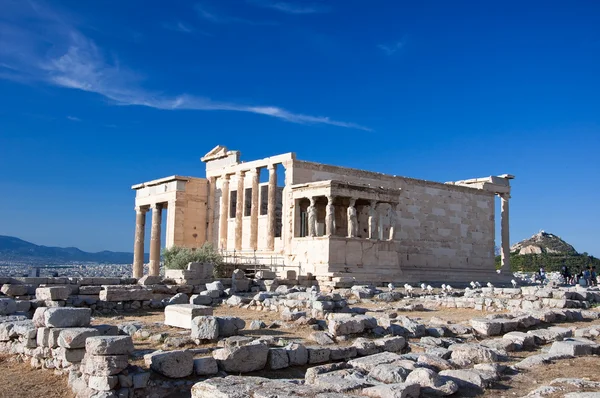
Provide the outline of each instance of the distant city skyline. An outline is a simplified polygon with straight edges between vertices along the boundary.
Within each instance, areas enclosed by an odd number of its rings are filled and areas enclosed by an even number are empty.
[[[200,157],[219,144],[242,152],[242,159],[255,159],[292,151],[301,159],[442,182],[509,173],[515,175],[510,206],[511,244],[543,230],[557,235],[581,251],[600,258],[600,161],[600,28],[600,3],[544,1],[490,3],[425,1],[417,3],[382,1],[375,5],[356,0],[341,1],[203,0],[173,2],[150,1],[106,2],[0,0],[0,163],[2,174],[0,233],[42,245],[79,248],[86,251],[132,251],[135,220],[133,184],[172,175],[205,176]],[[499,204],[497,200],[496,242],[499,246]]]

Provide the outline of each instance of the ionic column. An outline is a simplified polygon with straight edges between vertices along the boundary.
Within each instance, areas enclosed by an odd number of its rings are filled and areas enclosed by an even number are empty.
[[[378,239],[377,215],[376,209],[377,201],[375,200],[371,200],[369,209],[368,214],[368,225],[369,239]]]
[[[252,176],[252,185],[251,208],[251,213],[250,236],[250,246],[253,250],[257,250],[258,246],[258,225],[259,203],[259,185],[260,169],[256,168]]]
[[[207,221],[206,241],[211,244],[214,244],[213,240],[214,230],[214,221],[215,201],[216,181],[216,177],[209,177],[209,189],[207,209],[208,210]]]
[[[274,248],[274,240],[276,220],[275,211],[276,213],[276,199],[277,179],[277,175],[276,168],[274,164],[270,164],[268,167],[269,174],[268,191],[268,201],[267,216],[268,220],[267,233],[267,249],[273,252]]]
[[[326,236],[333,236],[335,233],[335,207],[333,204],[334,196],[327,196],[326,217],[325,215],[326,221]]]
[[[150,250],[149,271],[149,275],[154,276],[158,276],[160,272],[160,261],[161,239],[162,206],[162,204],[155,204],[151,206],[152,210],[152,224],[151,233]]]
[[[229,205],[229,182],[230,176],[225,174],[222,178],[223,180],[221,186],[221,199],[219,213],[219,245],[220,249],[225,250],[227,249],[228,227]]]
[[[510,251],[509,228],[509,202],[510,194],[506,193],[499,195],[501,199],[501,270],[506,273],[510,273]]]
[[[133,278],[140,278],[143,276],[144,254],[145,228],[146,216],[147,209],[148,208],[136,207],[136,222],[134,244],[133,272]]]
[[[243,217],[244,209],[244,183],[245,171],[239,171],[237,174],[237,186],[235,224],[235,250],[240,251],[242,248]]]

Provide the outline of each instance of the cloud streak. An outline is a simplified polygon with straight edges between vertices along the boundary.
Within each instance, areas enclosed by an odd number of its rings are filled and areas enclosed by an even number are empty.
[[[329,7],[326,7],[319,4],[308,4],[304,3],[302,4],[293,2],[285,1],[259,0],[248,0],[250,3],[261,7],[268,8],[282,12],[288,14],[311,14],[329,12]]]
[[[204,20],[217,25],[236,24],[248,25],[253,26],[273,26],[278,24],[270,21],[256,21],[233,16],[225,15],[217,12],[211,9],[200,3],[196,3],[194,8],[198,17]]]
[[[73,116],[67,116],[66,118],[69,120],[77,122],[81,122],[82,120],[80,118]]]
[[[406,41],[402,40],[391,44],[385,45],[380,43],[377,47],[382,51],[388,56],[394,55],[396,53],[400,50],[405,46],[405,42]]]
[[[180,21],[175,22],[174,24],[168,23],[163,24],[164,28],[174,31],[182,33],[186,33],[189,34],[194,32],[194,29]]]
[[[43,21],[47,32],[48,25],[52,25],[55,36],[40,42],[40,37],[33,33],[13,26],[0,24],[0,78],[13,80],[19,82],[41,82],[52,85],[101,95],[115,105],[126,106],[141,106],[163,110],[225,111],[249,113],[267,116],[293,123],[304,124],[321,124],[370,131],[369,128],[353,123],[338,121],[325,116],[316,116],[293,112],[277,106],[266,106],[219,101],[204,97],[190,94],[168,95],[143,88],[141,76],[115,61],[107,59],[101,49],[90,39],[71,26],[51,20]],[[51,46],[47,46],[48,39],[52,41]]]

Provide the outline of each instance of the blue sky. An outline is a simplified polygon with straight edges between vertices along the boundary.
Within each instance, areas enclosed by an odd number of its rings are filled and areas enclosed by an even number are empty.
[[[505,1],[501,2],[447,1],[316,1],[284,0],[115,1],[51,1],[0,0],[0,167],[2,171],[0,234],[17,236],[39,244],[80,247],[85,250],[132,250],[134,223],[132,184],[173,174],[204,176],[204,166],[198,159],[218,143],[240,151],[246,160],[292,151],[303,159],[444,182],[505,173],[515,174],[511,204],[511,239],[514,243],[543,229],[559,235],[579,249],[600,257],[600,26],[600,3],[593,1]]]

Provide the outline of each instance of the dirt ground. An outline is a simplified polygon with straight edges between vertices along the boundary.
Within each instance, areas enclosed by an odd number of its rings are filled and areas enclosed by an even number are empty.
[[[16,360],[16,357],[0,356],[0,398],[16,398],[20,397],[37,398],[74,398],[75,396],[68,385],[66,376],[56,376],[52,370],[40,370],[32,368],[29,363],[20,362]]]

